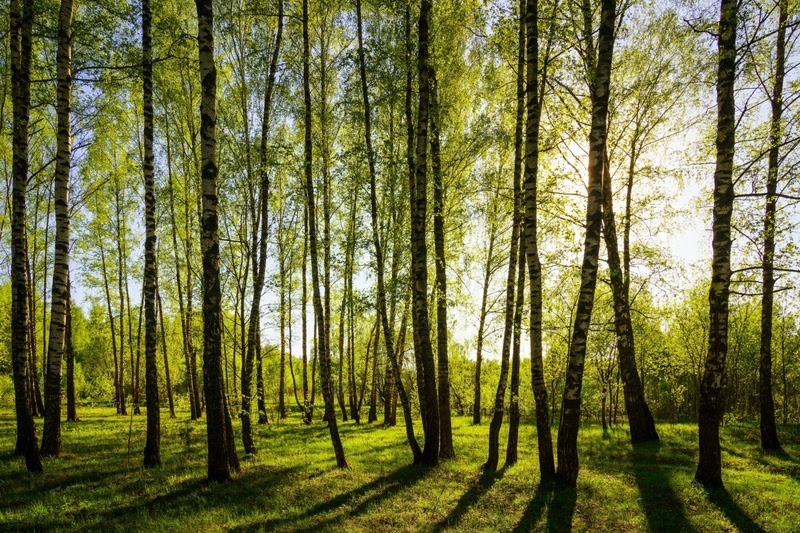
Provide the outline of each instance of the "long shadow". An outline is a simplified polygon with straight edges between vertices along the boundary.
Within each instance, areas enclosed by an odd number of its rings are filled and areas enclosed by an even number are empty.
[[[540,519],[545,510],[548,506],[553,494],[553,483],[540,482],[537,488],[533,498],[524,512],[520,520],[514,529],[514,533],[520,533],[532,531]]]
[[[23,504],[28,501],[34,495],[70,489],[75,485],[88,483],[99,484],[115,477],[128,473],[130,470],[126,468],[114,470],[115,469],[93,472],[89,475],[77,468],[70,471],[65,471],[57,475],[51,474],[45,477],[34,477],[24,469],[20,469],[8,475],[3,482],[9,482],[10,486],[3,496],[5,504],[12,506]],[[24,480],[32,480],[28,483],[23,483]],[[52,459],[49,461],[56,461],[59,459]]]
[[[555,481],[556,482],[540,482],[532,499],[513,531],[519,533],[533,531],[536,527],[542,516],[547,508],[547,517],[545,527],[545,531],[558,533],[571,531],[573,518],[577,500],[577,491],[576,487]]]
[[[131,504],[113,507],[101,512],[94,511],[88,514],[84,509],[64,514],[67,524],[81,521],[84,527],[93,528],[111,524],[120,529],[135,529],[141,525],[141,516],[143,512],[150,516],[160,516],[167,514],[186,516],[216,508],[220,508],[247,513],[255,506],[261,505],[268,500],[274,489],[280,486],[290,474],[302,469],[301,465],[287,468],[271,469],[254,469],[236,477],[233,483],[213,484],[202,478],[187,480],[168,492],[156,495],[137,504]],[[134,490],[142,481],[133,481],[127,490]]]
[[[502,479],[505,472],[505,467],[497,472],[483,472],[478,480],[467,492],[462,495],[454,509],[445,517],[433,527],[433,531],[438,533],[448,527],[457,526],[461,519],[498,480]]]
[[[383,452],[387,450],[400,447],[398,444],[393,443],[380,446],[377,446],[354,451],[349,451],[348,457],[359,456],[375,455],[379,455]]]
[[[659,464],[657,455],[661,446],[660,441],[635,445],[633,451],[633,470],[638,488],[642,499],[649,530],[670,532],[677,531],[696,531],[688,519],[683,504],[670,483],[670,478]]]
[[[756,455],[747,454],[737,450],[732,447],[723,447],[724,452],[741,459],[750,460],[754,460],[768,469],[770,472],[791,478],[800,482],[800,463],[783,449],[766,451],[760,448]],[[781,465],[772,463],[765,459],[765,457],[770,457],[793,463],[788,465]]]
[[[762,527],[751,519],[731,497],[724,487],[719,489],[707,489],[706,492],[709,500],[734,524],[739,531],[746,532],[751,532],[764,533],[765,531]]]
[[[309,509],[297,515],[282,517],[251,524],[238,529],[242,531],[255,531],[270,530],[292,524],[295,531],[312,531],[332,525],[365,512],[369,507],[390,497],[400,491],[416,483],[431,473],[433,469],[412,464],[400,468],[389,474],[380,477],[355,489],[338,495],[330,500],[320,503]],[[341,511],[319,523],[303,527],[299,526],[299,522],[333,511]],[[374,491],[378,492],[365,498],[350,510],[346,505],[360,499]]]

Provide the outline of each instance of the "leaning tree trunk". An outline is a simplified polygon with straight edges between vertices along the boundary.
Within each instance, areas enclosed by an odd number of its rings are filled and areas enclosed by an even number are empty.
[[[65,341],[67,302],[69,294],[69,176],[71,161],[71,138],[70,111],[72,47],[72,25],[74,6],[72,0],[62,0],[58,20],[57,71],[57,118],[56,163],[54,182],[55,216],[56,220],[55,255],[52,286],[51,313],[47,367],[45,382],[45,414],[41,450],[42,456],[58,456],[61,450],[61,433],[60,428],[62,364]]]
[[[317,348],[319,355],[322,377],[322,387],[325,406],[325,413],[338,467],[343,469],[348,467],[338,430],[335,411],[331,374],[330,348],[326,333],[326,323],[320,289],[320,277],[319,266],[316,211],[312,170],[313,156],[312,152],[310,72],[308,21],[308,0],[303,0],[302,28],[303,32],[303,78],[304,100],[304,156],[304,172],[307,204],[308,208],[308,232],[311,262],[313,298],[317,327]]]
[[[501,352],[501,369],[496,392],[492,418],[490,423],[488,445],[488,457],[483,469],[492,473],[497,469],[499,457],[499,436],[504,413],[504,403],[509,371],[509,358],[513,333],[515,290],[515,282],[522,215],[521,206],[522,197],[521,188],[523,131],[525,108],[523,75],[525,67],[525,35],[524,31],[525,15],[525,2],[521,0],[518,36],[517,75],[517,102],[515,126],[515,145],[513,179],[513,204],[512,227],[506,288],[504,331]]]
[[[156,211],[153,144],[154,130],[153,105],[151,17],[150,0],[142,0],[142,34],[143,112],[144,121],[143,136],[144,153],[143,164],[145,213],[145,258],[143,289],[145,324],[145,389],[147,408],[147,432],[144,453],[144,467],[154,467],[161,465],[160,446],[161,441],[160,428],[160,409],[158,385],[157,350],[158,323],[157,318]]]
[[[36,372],[35,368],[28,368],[29,349],[28,268],[27,256],[26,197],[28,178],[28,141],[30,98],[30,77],[32,42],[33,0],[11,0],[10,5],[10,36],[12,99],[13,110],[12,167],[12,260],[11,269],[12,301],[11,318],[12,322],[11,341],[12,365],[14,383],[17,430],[16,452],[24,456],[28,472],[42,472],[42,465],[38,447],[34,423],[30,408],[30,394],[27,372]]]
[[[238,470],[238,459],[232,451],[234,437],[226,423],[228,417],[224,393],[221,351],[221,310],[218,213],[218,170],[215,157],[216,143],[216,71],[214,61],[213,22],[213,0],[196,0],[198,19],[198,46],[201,86],[201,106],[202,209],[201,232],[203,274],[203,333],[204,343],[203,364],[204,392],[207,415],[208,462],[208,480],[214,482],[231,480],[231,470]]]
[[[709,293],[709,308],[710,316],[708,352],[700,389],[699,416],[699,457],[695,480],[706,486],[722,487],[719,427],[723,411],[723,400],[722,396],[728,343],[729,296],[731,271],[730,262],[732,240],[731,235],[731,217],[734,203],[733,164],[735,145],[735,104],[734,85],[736,73],[736,36],[738,13],[738,0],[722,0],[718,35],[719,57],[717,84],[717,104],[718,108],[716,146],[717,155],[714,177],[714,205],[712,214],[713,238],[712,278]]]
[[[421,4],[418,28],[418,59],[419,93],[416,144],[415,169],[410,187],[411,197],[411,240],[412,258],[411,279],[413,294],[413,322],[415,346],[415,352],[422,366],[416,370],[421,373],[420,403],[423,404],[422,413],[425,441],[422,457],[423,464],[432,466],[438,463],[440,423],[439,416],[435,363],[430,336],[427,295],[428,287],[427,247],[426,240],[428,131],[430,91],[429,46],[429,23],[432,0],[422,0]]]
[[[538,144],[541,112],[544,91],[539,89],[538,68],[539,47],[538,42],[538,0],[529,0],[525,14],[527,40],[526,45],[527,55],[526,94],[528,113],[526,123],[524,199],[525,200],[524,227],[525,250],[530,282],[530,325],[529,323],[532,385],[535,402],[537,437],[540,479],[544,481],[553,478],[555,471],[549,409],[542,357],[542,275],[538,247],[537,195],[538,191]],[[544,80],[546,73],[545,69],[542,76]]]
[[[771,100],[772,114],[770,136],[770,148],[768,156],[767,192],[764,225],[763,282],[761,309],[761,332],[759,378],[759,396],[761,447],[766,450],[781,450],[777,433],[772,385],[772,333],[773,325],[774,271],[775,234],[777,207],[777,195],[779,160],[779,146],[781,139],[781,122],[783,110],[783,86],[785,71],[785,55],[787,15],[787,0],[780,0],[775,69],[775,83]]]
[[[603,185],[603,231],[608,258],[609,275],[612,291],[619,367],[623,388],[625,405],[629,423],[631,440],[634,444],[659,440],[653,417],[646,402],[643,388],[637,368],[635,356],[633,328],[630,313],[630,306],[621,264],[617,239],[616,224],[613,208],[613,191],[609,157],[605,151],[604,156]]]
[[[602,0],[600,26],[598,36],[597,61],[587,61],[589,65],[597,64],[589,73],[592,107],[591,129],[589,139],[588,176],[588,193],[584,249],[579,296],[570,348],[563,400],[563,420],[558,433],[558,477],[568,484],[573,485],[577,482],[578,468],[577,440],[581,408],[581,394],[588,332],[593,308],[597,277],[602,220],[602,187],[603,157],[607,134],[607,118],[616,11],[616,0]],[[584,17],[591,21],[591,11],[589,0],[585,0],[583,5]],[[586,39],[590,42],[591,22],[586,30]],[[595,51],[593,47],[586,47],[593,57]]]
[[[430,69],[431,91],[431,106],[430,119],[431,139],[430,143],[434,196],[434,214],[433,218],[435,257],[435,290],[437,326],[438,399],[440,423],[440,444],[439,457],[444,458],[456,458],[453,444],[450,405],[450,383],[448,363],[447,291],[444,227],[444,189],[441,166],[440,147],[440,107],[438,97],[438,84],[434,69],[431,65]]]

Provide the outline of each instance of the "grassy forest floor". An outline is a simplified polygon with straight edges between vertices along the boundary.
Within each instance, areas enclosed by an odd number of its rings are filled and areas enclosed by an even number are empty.
[[[282,423],[255,427],[258,455],[242,459],[242,470],[231,484],[208,485],[205,478],[205,421],[189,422],[187,412],[172,420],[163,411],[162,468],[148,471],[140,467],[145,435],[145,416],[117,417],[109,408],[82,408],[78,424],[63,424],[63,457],[44,461],[45,475],[29,476],[21,459],[13,456],[15,424],[11,410],[0,410],[0,530],[34,529],[127,531],[312,530],[384,531],[403,530],[527,531],[532,530],[573,531],[800,531],[800,427],[781,428],[787,455],[766,455],[759,450],[756,425],[727,425],[722,432],[725,492],[708,492],[691,483],[696,459],[696,426],[688,424],[659,424],[662,444],[632,448],[622,427],[604,436],[597,425],[584,425],[579,436],[581,469],[577,490],[538,488],[535,430],[529,422],[520,428],[520,463],[493,476],[482,476],[479,469],[485,458],[489,422],[476,428],[466,416],[453,418],[457,458],[432,469],[410,466],[401,417],[399,426],[340,424],[350,470],[336,470],[327,430],[322,424],[303,426],[297,413]]]

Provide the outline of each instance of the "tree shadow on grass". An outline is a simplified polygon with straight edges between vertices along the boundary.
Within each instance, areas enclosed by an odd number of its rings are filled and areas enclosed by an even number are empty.
[[[210,483],[204,478],[196,478],[185,481],[172,487],[166,492],[148,497],[146,493],[142,494],[140,503],[112,507],[100,512],[83,510],[72,511],[64,514],[62,527],[68,524],[81,523],[83,527],[91,529],[104,527],[108,524],[114,524],[115,529],[132,530],[141,529],[143,525],[143,515],[156,518],[162,516],[181,516],[192,517],[216,509],[224,509],[235,514],[247,514],[258,508],[266,508],[274,491],[289,477],[303,467],[297,466],[285,468],[254,468],[234,477],[233,483]],[[128,492],[141,491],[147,481],[132,480],[120,489]],[[158,480],[151,481],[157,484]]]
[[[764,533],[765,531],[762,527],[751,519],[732,498],[725,488],[708,488],[706,492],[709,501],[717,507],[739,531],[746,532]]]
[[[457,526],[461,519],[498,480],[502,479],[505,472],[505,467],[497,472],[483,472],[477,482],[465,493],[461,497],[453,510],[445,517],[433,527],[433,531],[438,533],[448,527]]]
[[[0,487],[7,482],[9,488],[2,488],[4,503],[10,506],[22,505],[34,498],[44,494],[70,489],[76,486],[88,484],[100,484],[122,475],[129,473],[129,469],[110,469],[88,473],[77,468],[52,472],[48,471],[46,464],[45,475],[28,473],[24,468],[15,470],[4,477]],[[53,463],[59,459],[48,459]]]
[[[577,498],[577,492],[576,487],[555,481],[540,482],[532,499],[515,528],[514,533],[528,532],[537,529],[537,525],[547,508],[547,517],[544,531],[551,532],[569,532],[572,528],[572,522],[575,510]]]
[[[723,451],[728,454],[738,458],[750,461],[754,460],[766,468],[769,472],[787,477],[800,482],[800,462],[783,449],[775,450],[764,450],[759,448],[755,454],[748,454],[740,451],[731,446],[723,446]],[[767,458],[778,459],[790,464],[777,464],[768,460]]]
[[[404,489],[413,485],[434,471],[430,468],[411,464],[400,468],[389,474],[380,477],[353,490],[340,494],[329,500],[318,504],[299,514],[273,519],[251,524],[236,529],[242,531],[258,531],[275,529],[280,527],[289,528],[295,531],[312,531],[330,528],[350,518],[360,515],[373,506],[389,498]],[[303,521],[321,516],[332,512],[332,515],[308,525],[300,525]]]
[[[666,472],[659,464],[657,455],[661,446],[660,441],[635,445],[633,451],[633,471],[641,498],[648,525],[649,531],[696,531],[688,519],[682,502],[670,483],[670,479]]]

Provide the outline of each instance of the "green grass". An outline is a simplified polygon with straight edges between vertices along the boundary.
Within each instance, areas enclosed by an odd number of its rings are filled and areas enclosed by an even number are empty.
[[[458,458],[431,469],[411,466],[402,426],[387,429],[377,425],[340,425],[350,470],[336,470],[326,428],[321,424],[302,426],[297,415],[279,424],[256,427],[257,456],[245,458],[233,484],[210,485],[205,482],[205,421],[189,422],[187,412],[174,421],[163,417],[162,468],[148,471],[140,467],[145,435],[145,417],[133,417],[129,454],[129,418],[115,416],[110,409],[84,407],[78,424],[63,423],[63,457],[44,461],[45,475],[27,475],[22,459],[12,456],[15,422],[9,409],[0,412],[0,530],[196,531],[243,530],[339,530],[376,532],[397,530],[526,531],[533,530],[572,531],[800,531],[800,429],[782,429],[786,455],[768,455],[759,451],[757,426],[730,426],[723,429],[724,475],[727,492],[709,492],[691,483],[696,459],[696,427],[688,424],[660,424],[661,444],[632,448],[622,428],[604,436],[598,426],[586,425],[579,436],[581,468],[577,489],[539,487],[534,427],[526,423],[520,430],[520,463],[493,476],[482,476],[479,469],[486,455],[487,425],[474,427],[466,417],[454,417],[454,436]]]

